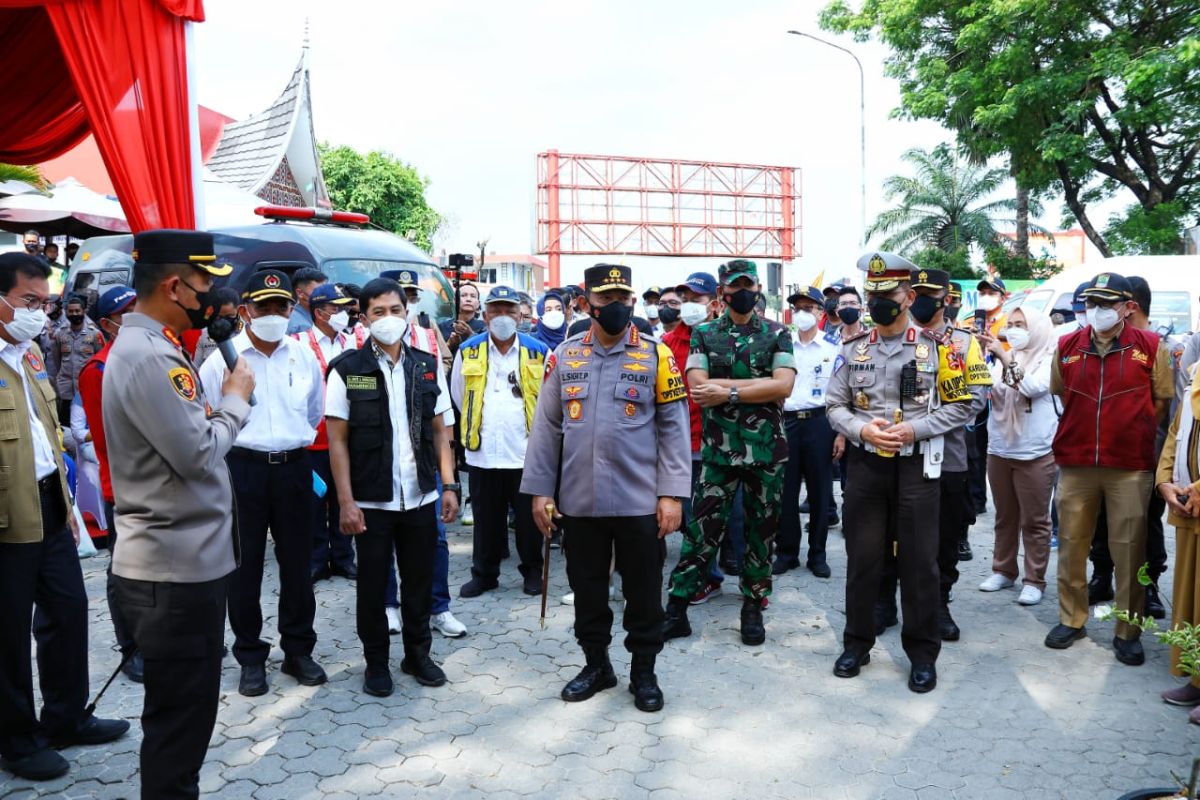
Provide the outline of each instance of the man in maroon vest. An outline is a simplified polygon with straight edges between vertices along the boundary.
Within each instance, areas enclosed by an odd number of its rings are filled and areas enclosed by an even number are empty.
[[[1045,638],[1045,646],[1063,650],[1085,634],[1088,606],[1086,579],[1087,558],[1102,503],[1108,517],[1110,549],[1116,570],[1116,606],[1140,614],[1146,598],[1135,576],[1145,557],[1146,509],[1153,483],[1156,428],[1173,395],[1173,378],[1166,349],[1159,349],[1159,335],[1126,324],[1133,290],[1125,276],[1102,272],[1080,293],[1086,304],[1087,325],[1061,338],[1053,365],[1051,391],[1062,399],[1063,411],[1052,449],[1062,473],[1057,493],[1060,524],[1058,582],[1060,621]],[[1117,660],[1133,666],[1145,662],[1137,628],[1118,622],[1113,643]]]

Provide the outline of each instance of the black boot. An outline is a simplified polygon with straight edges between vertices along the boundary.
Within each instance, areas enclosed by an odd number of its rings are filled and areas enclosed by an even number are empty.
[[[875,603],[873,610],[875,635],[880,636],[890,627],[898,624],[898,619],[897,608],[894,602],[889,603],[885,600],[880,600]]]
[[[1145,587],[1145,612],[1147,616],[1157,619],[1164,619],[1166,615],[1166,610],[1163,604],[1156,584],[1152,583]]]
[[[688,600],[671,595],[666,606],[663,627],[663,638],[664,642],[674,638],[689,637],[692,631],[687,615]]]
[[[1095,605],[1102,602],[1114,599],[1114,593],[1111,573],[1103,573],[1096,569],[1087,586],[1088,592],[1088,601],[1089,605]]]
[[[580,673],[563,688],[561,698],[568,702],[579,702],[587,700],[600,691],[617,686],[617,680],[607,653],[607,648],[600,648],[584,647],[586,665]]]
[[[939,636],[944,641],[958,641],[960,637],[960,630],[949,612],[947,604],[944,599],[940,606],[938,616]]]
[[[741,614],[741,637],[744,644],[754,646],[763,644],[765,640],[765,630],[762,612],[762,601],[754,598],[744,598]]]
[[[658,712],[664,707],[664,696],[658,685],[654,669],[656,659],[656,655],[644,655],[632,654],[631,665],[629,691],[634,695],[635,707],[644,712]]]

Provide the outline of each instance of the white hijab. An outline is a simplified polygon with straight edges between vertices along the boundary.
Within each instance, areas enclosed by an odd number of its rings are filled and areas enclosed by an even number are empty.
[[[1047,314],[1029,308],[1020,308],[1030,335],[1027,343],[1021,348],[1012,347],[1011,355],[1026,375],[1031,375],[1044,364],[1047,358],[1053,358],[1057,343],[1052,322]],[[1025,399],[1017,389],[1001,382],[993,386],[991,395],[992,413],[1001,422],[1007,440],[1012,443],[1021,433],[1026,406]]]

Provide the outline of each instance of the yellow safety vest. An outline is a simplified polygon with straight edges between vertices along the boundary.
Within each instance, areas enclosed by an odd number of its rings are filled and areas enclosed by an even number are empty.
[[[485,335],[479,343],[459,348],[464,386],[463,407],[461,411],[463,418],[460,428],[461,441],[466,450],[475,451],[480,448],[484,396],[488,374],[488,347],[489,337]],[[515,344],[519,349],[518,379],[524,403],[527,434],[531,429],[539,391],[543,380],[546,351],[538,348],[539,342],[519,336]]]

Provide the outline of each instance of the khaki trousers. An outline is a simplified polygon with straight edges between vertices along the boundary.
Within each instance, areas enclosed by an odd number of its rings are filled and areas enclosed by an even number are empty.
[[[1153,472],[1096,467],[1062,467],[1057,497],[1060,525],[1059,542],[1058,589],[1061,623],[1076,628],[1084,627],[1088,619],[1087,578],[1088,556],[1102,502],[1107,514],[1109,531],[1109,545],[1115,567],[1116,587],[1115,606],[1141,615],[1144,609],[1145,592],[1135,576],[1145,559],[1147,505],[1153,482]],[[1139,631],[1120,621],[1116,626],[1116,636],[1126,640],[1138,639]]]
[[[992,571],[1014,580],[1018,577],[1017,561],[1019,543],[1024,545],[1024,584],[1045,590],[1045,575],[1048,564],[1052,531],[1050,504],[1056,471],[1053,453],[1044,456],[1030,460],[1015,460],[989,454],[987,461],[987,471],[995,506],[995,542]]]
[[[1197,592],[1197,581],[1200,577],[1200,529],[1176,527],[1175,573],[1173,580],[1172,615],[1172,628],[1185,623],[1197,624],[1200,620],[1200,592]],[[1172,674],[1183,675],[1178,669],[1179,648],[1172,648],[1171,653]],[[1190,679],[1193,686],[1200,687],[1200,675]]]

